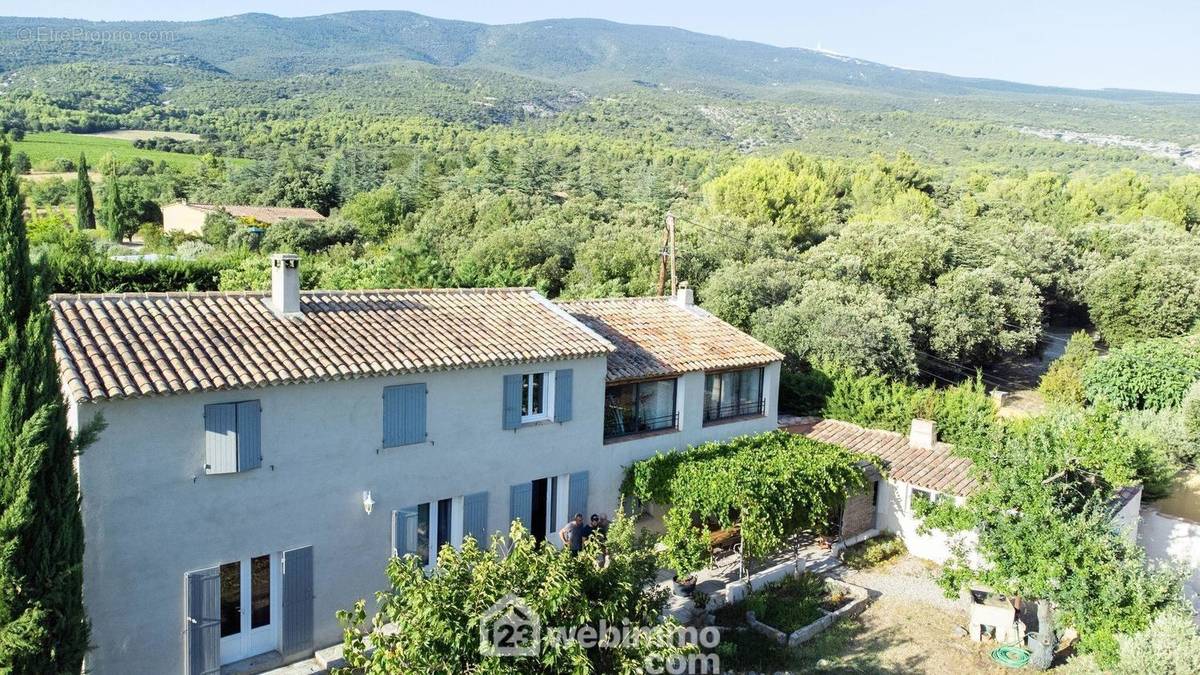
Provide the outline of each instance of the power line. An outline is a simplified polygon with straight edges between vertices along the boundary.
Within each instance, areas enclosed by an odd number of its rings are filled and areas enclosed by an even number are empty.
[[[914,350],[919,354],[933,360],[947,365],[964,374],[971,375],[977,375],[986,383],[997,388],[1006,387],[1012,390],[1017,390],[1026,388],[1027,387],[1012,380],[995,375],[985,374],[982,369],[972,368],[959,362],[952,361],[920,350]]]

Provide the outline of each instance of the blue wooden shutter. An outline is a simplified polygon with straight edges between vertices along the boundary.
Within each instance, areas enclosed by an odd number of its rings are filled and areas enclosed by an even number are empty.
[[[504,376],[503,385],[503,430],[517,429],[521,424],[522,374]]]
[[[392,386],[384,388],[383,442],[384,448],[424,442],[427,436],[426,421],[427,406],[426,402],[427,390],[425,383]]]
[[[532,483],[526,482],[511,486],[510,494],[510,521],[520,520],[525,530],[530,530],[532,525]]]
[[[205,429],[205,473],[215,474],[233,473],[237,471],[238,450],[237,445],[237,423],[236,404],[211,404],[204,407]]]
[[[219,567],[193,572],[186,574],[186,598],[185,653],[186,675],[217,675],[221,672],[220,653],[220,584]]]
[[[573,517],[575,513],[583,513],[586,519],[588,515],[587,511],[588,483],[588,472],[571,473],[569,478],[568,503],[569,517]]]
[[[488,503],[488,492],[482,492],[465,496],[464,503],[463,531],[464,535],[470,535],[474,537],[478,546],[482,549],[486,549],[489,545],[487,527]]]
[[[417,543],[417,522],[418,511],[416,506],[392,512],[391,533],[391,543],[392,555],[401,557],[416,553]]]
[[[573,391],[573,369],[561,369],[556,371],[555,380],[555,395],[554,422],[568,422],[572,417]]]
[[[311,654],[314,649],[314,564],[312,547],[306,547],[283,552],[282,559],[282,629],[281,652],[286,662],[298,656]]]
[[[260,467],[262,462],[261,449],[260,402],[256,400],[236,404],[238,461],[237,468],[239,472],[251,470]]]

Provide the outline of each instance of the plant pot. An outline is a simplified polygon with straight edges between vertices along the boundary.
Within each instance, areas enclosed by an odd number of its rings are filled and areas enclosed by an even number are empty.
[[[691,597],[695,591],[697,583],[697,579],[693,574],[685,579],[681,580],[676,576],[672,577],[672,590],[675,595],[681,597]]]

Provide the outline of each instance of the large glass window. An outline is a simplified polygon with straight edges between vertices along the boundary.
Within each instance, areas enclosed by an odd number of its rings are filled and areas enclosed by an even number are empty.
[[[762,394],[763,368],[749,369],[706,374],[705,389],[705,405],[704,418],[706,422],[727,418],[764,414],[764,402]]]
[[[676,379],[638,382],[609,386],[606,390],[605,437],[609,438],[632,434],[673,428],[677,426],[676,405]]]

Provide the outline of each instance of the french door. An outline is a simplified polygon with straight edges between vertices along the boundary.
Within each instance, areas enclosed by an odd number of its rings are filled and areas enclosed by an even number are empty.
[[[278,630],[281,606],[279,600],[280,580],[279,557],[273,553],[220,564],[220,635],[221,663],[224,665],[277,649],[279,641]]]

